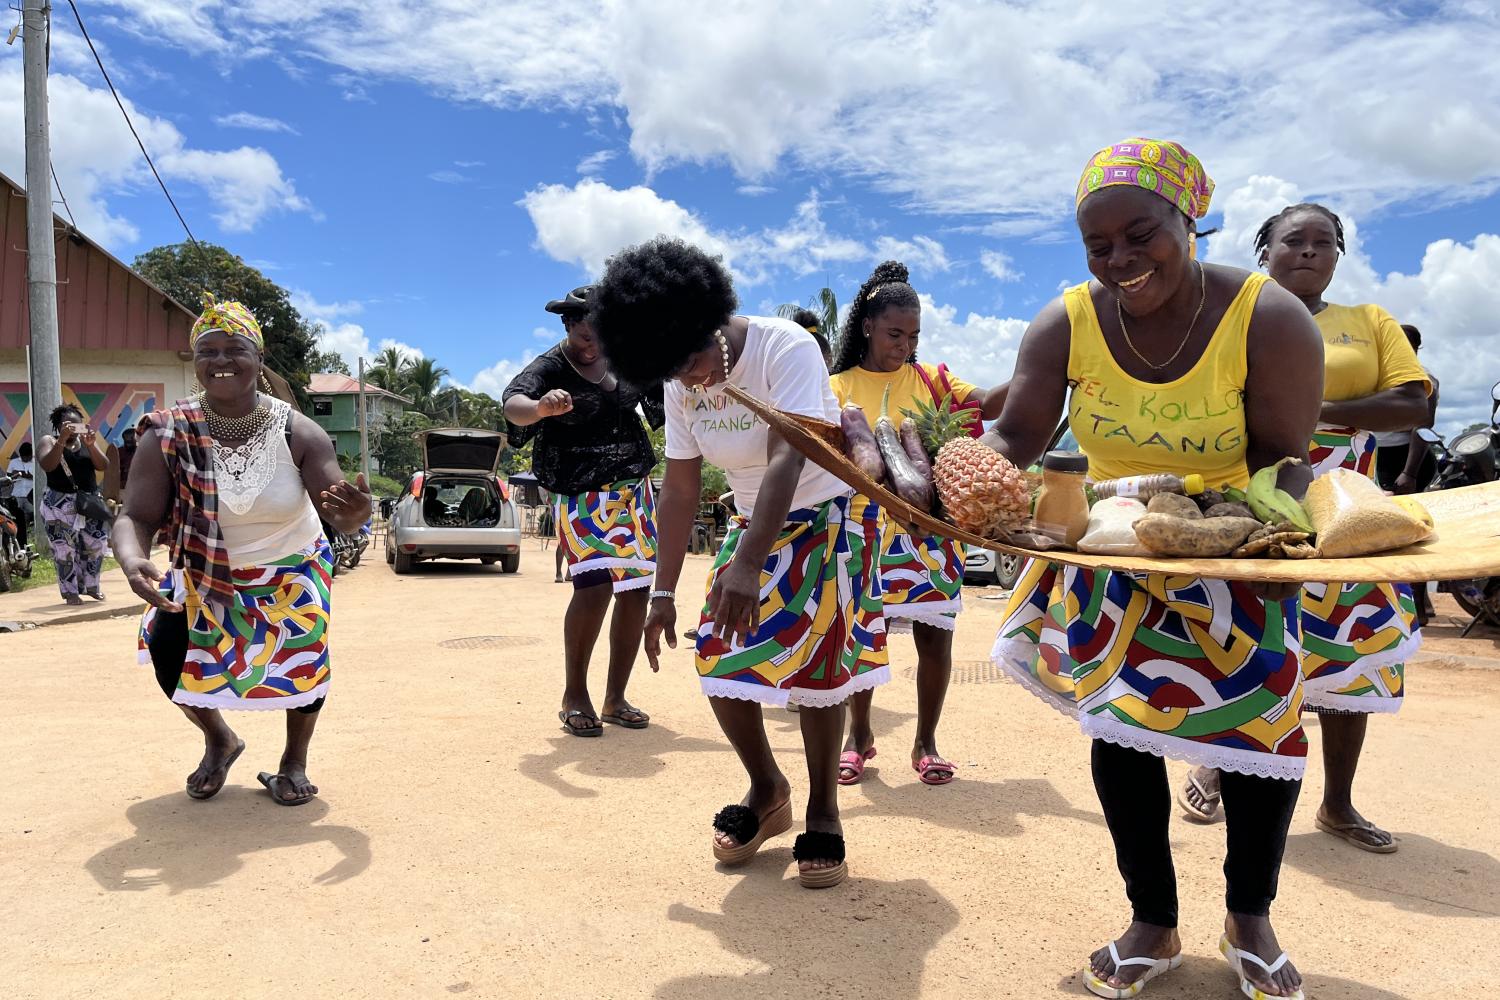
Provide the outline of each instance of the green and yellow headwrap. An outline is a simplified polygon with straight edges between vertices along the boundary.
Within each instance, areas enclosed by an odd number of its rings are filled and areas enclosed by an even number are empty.
[[[1108,186],[1128,185],[1152,192],[1169,201],[1191,219],[1200,219],[1208,213],[1214,184],[1199,160],[1177,142],[1135,137],[1102,149],[1091,158],[1078,183],[1075,206],[1091,193]]]
[[[203,311],[192,327],[190,334],[190,347],[196,344],[201,337],[209,333],[217,332],[243,337],[253,342],[259,351],[264,352],[264,335],[255,317],[242,303],[235,301],[217,302],[210,293],[203,296]]]

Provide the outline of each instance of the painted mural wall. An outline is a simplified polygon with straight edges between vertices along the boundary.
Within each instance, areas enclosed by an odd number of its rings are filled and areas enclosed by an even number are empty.
[[[121,445],[123,430],[134,426],[141,416],[162,406],[165,386],[160,382],[111,383],[107,382],[75,382],[62,385],[62,394],[65,402],[79,405],[91,425],[113,444]],[[0,468],[6,463],[22,441],[30,439],[31,418],[27,385],[23,382],[0,382]]]

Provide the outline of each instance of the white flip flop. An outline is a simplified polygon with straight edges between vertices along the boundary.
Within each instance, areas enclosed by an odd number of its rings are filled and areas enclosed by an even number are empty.
[[[1290,960],[1288,953],[1283,951],[1274,962],[1268,964],[1252,952],[1235,948],[1226,936],[1221,936],[1218,948],[1239,979],[1241,992],[1252,1000],[1305,1000],[1303,991],[1299,989],[1292,994],[1283,997],[1267,994],[1252,984],[1244,974],[1244,962],[1249,961],[1261,967],[1268,976],[1272,975]]]
[[[1125,966],[1138,965],[1150,966],[1149,970],[1139,979],[1125,987],[1114,987],[1098,977],[1089,969],[1085,969],[1086,987],[1091,993],[1109,1000],[1124,1000],[1138,996],[1151,980],[1169,971],[1177,969],[1182,964],[1182,956],[1180,952],[1168,959],[1154,959],[1147,957],[1120,958],[1115,941],[1108,943],[1108,950],[1117,972]]]

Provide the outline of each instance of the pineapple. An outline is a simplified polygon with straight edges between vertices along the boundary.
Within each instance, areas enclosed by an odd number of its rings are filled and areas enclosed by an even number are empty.
[[[919,403],[915,411],[905,410],[907,418],[914,421],[924,446],[933,459],[934,485],[947,517],[956,526],[986,538],[1000,538],[1030,517],[1032,489],[1026,475],[1000,454],[968,435],[969,418],[951,407],[951,395],[946,394],[940,404]]]

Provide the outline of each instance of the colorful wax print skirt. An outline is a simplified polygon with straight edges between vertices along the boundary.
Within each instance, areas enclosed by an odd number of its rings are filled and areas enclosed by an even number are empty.
[[[159,588],[163,595],[182,604],[187,616],[188,638],[187,654],[172,701],[185,706],[226,710],[293,709],[312,704],[327,694],[331,675],[328,646],[332,553],[326,540],[321,538],[302,551],[268,564],[232,569],[233,601],[222,618],[200,599],[180,568],[167,572]],[[140,663],[150,663],[149,643],[157,611],[149,607],[141,621],[138,643]]]
[[[1344,584],[1307,583],[1302,598],[1303,664],[1307,707],[1314,711],[1357,714],[1398,711],[1404,695],[1404,664],[1421,644],[1413,592],[1409,583]],[[1346,428],[1319,427],[1309,452],[1317,475],[1338,468],[1348,468],[1373,477],[1376,447],[1372,433]]]
[[[880,546],[879,570],[888,631],[893,634],[909,631],[914,621],[949,631],[955,630],[957,614],[963,609],[962,588],[966,548],[961,542],[935,536],[915,537],[882,514],[879,518]],[[861,496],[855,496],[852,508],[859,517],[871,501]]]
[[[789,702],[816,708],[836,706],[857,691],[870,689],[889,680],[885,625],[878,569],[878,508],[867,504],[858,518],[851,516],[851,498],[839,497],[813,507],[792,511],[771,549],[760,577],[761,597],[758,628],[746,642],[730,644],[713,635],[713,622],[705,602],[696,640],[696,662],[702,690],[707,696],[751,700],[778,707]],[[733,558],[749,525],[745,518],[734,518],[709,576],[708,593]]]
[[[653,491],[649,479],[644,479],[613,484],[599,490],[558,498],[557,520],[560,544],[566,553],[570,577],[576,578],[586,573],[604,571],[610,573],[615,593],[649,586],[655,574],[657,541]]]
[[[993,652],[996,665],[1051,706],[1078,720],[1086,735],[1145,752],[1245,774],[1291,780],[1302,778],[1308,746],[1299,717],[1303,699],[1296,598],[1281,602],[1262,602],[1245,584],[1192,577],[1098,571],[1031,560],[1007,605]]]

